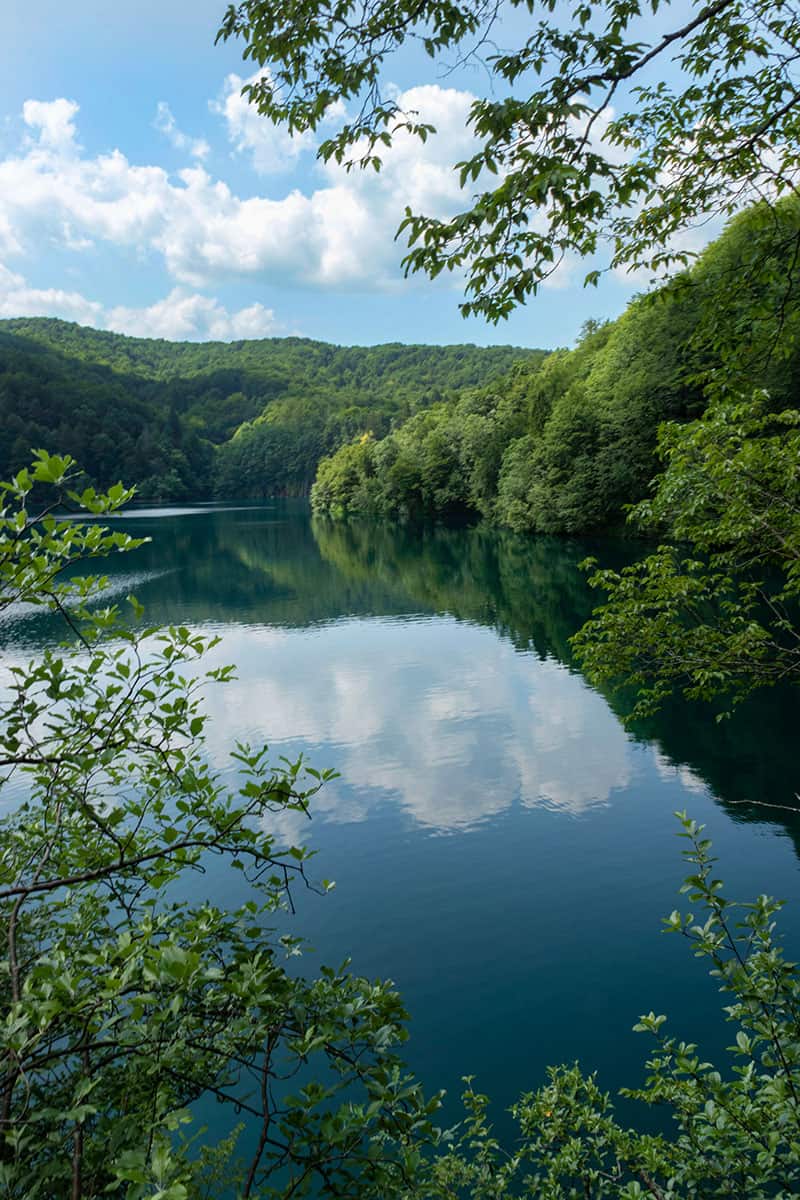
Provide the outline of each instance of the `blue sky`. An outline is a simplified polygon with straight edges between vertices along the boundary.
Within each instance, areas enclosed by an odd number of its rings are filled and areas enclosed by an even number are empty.
[[[385,341],[509,343],[538,346],[570,345],[586,318],[618,315],[634,290],[630,282],[611,276],[597,289],[583,290],[580,263],[564,271],[541,294],[499,327],[459,316],[457,283],[402,279],[399,263],[403,247],[392,238],[404,206],[445,214],[459,203],[452,165],[470,149],[465,120],[471,97],[486,81],[468,70],[441,76],[427,58],[412,51],[393,63],[389,79],[441,132],[424,147],[410,140],[392,151],[380,176],[348,175],[315,162],[314,144],[273,129],[241,100],[238,92],[251,70],[236,44],[213,45],[224,4],[216,0],[138,0],[135,5],[109,5],[106,0],[37,0],[27,5],[14,0],[0,51],[0,315],[54,315],[135,335],[201,339],[297,334],[342,343],[365,344]]]

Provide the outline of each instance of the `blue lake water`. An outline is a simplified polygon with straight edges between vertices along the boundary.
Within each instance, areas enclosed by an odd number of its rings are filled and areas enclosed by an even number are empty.
[[[113,566],[112,591],[134,590],[152,621],[181,622],[222,636],[212,660],[238,664],[236,681],[209,693],[208,754],[225,771],[235,739],[269,743],[274,756],[306,754],[311,764],[341,772],[316,799],[311,822],[295,816],[276,827],[280,840],[318,849],[312,872],[338,883],[332,895],[298,894],[293,927],[312,942],[306,966],[352,958],[354,971],[394,979],[412,1015],[408,1060],[430,1090],[444,1086],[455,1102],[461,1076],[470,1073],[493,1098],[495,1115],[542,1080],[547,1064],[579,1059],[611,1091],[640,1081],[648,1044],[630,1028],[642,1011],[668,1012],[671,1026],[715,1056],[729,1041],[714,988],[682,939],[661,935],[659,920],[675,906],[684,871],[673,811],[684,808],[709,827],[730,893],[746,899],[765,890],[790,900],[783,922],[790,944],[800,946],[800,886],[797,851],[800,822],[793,814],[754,803],[795,804],[797,701],[793,693],[768,695],[720,726],[706,710],[677,703],[646,727],[626,732],[618,716],[625,704],[592,691],[570,660],[568,638],[588,615],[593,601],[577,565],[589,552],[612,564],[636,552],[632,544],[523,538],[484,529],[425,529],[312,521],[305,505],[286,502],[258,508],[189,508],[139,511],[120,522],[153,542]],[[50,637],[48,623],[34,614],[7,624],[3,640],[10,655],[35,649]],[[218,899],[239,899],[238,883],[212,876],[201,885]]]

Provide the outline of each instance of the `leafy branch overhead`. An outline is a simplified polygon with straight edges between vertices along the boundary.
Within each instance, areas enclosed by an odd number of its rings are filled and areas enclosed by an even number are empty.
[[[602,265],[662,273],[687,263],[690,254],[675,238],[695,224],[795,191],[800,160],[800,12],[790,0],[719,0],[687,6],[637,0],[581,0],[568,6],[530,1],[376,0],[364,5],[348,0],[247,0],[229,7],[217,38],[243,40],[245,56],[265,70],[244,92],[262,115],[295,131],[317,130],[343,101],[345,115],[319,148],[319,156],[351,167],[380,169],[381,157],[401,130],[423,140],[436,133],[417,113],[401,111],[385,87],[394,54],[410,39],[443,65],[480,61],[490,76],[486,95],[475,98],[470,116],[477,151],[456,166],[465,195],[463,210],[446,219],[408,211],[400,229],[409,237],[406,271],[464,270],[467,280],[462,311],[498,321],[538,288],[566,255],[592,256],[603,250]],[[503,47],[509,28],[526,30],[514,45]],[[598,272],[593,266],[586,281],[597,282]]]

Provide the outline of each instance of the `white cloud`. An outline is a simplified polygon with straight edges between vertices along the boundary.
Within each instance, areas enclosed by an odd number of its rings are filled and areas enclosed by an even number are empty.
[[[214,298],[176,288],[165,298],[147,307],[116,306],[109,309],[79,293],[55,288],[39,289],[30,286],[23,277],[0,264],[0,317],[52,316],[134,336],[162,338],[170,340],[234,340],[269,336],[282,331],[273,310],[256,303],[235,311],[230,311]]]
[[[402,198],[400,213],[405,205],[437,217],[451,216],[456,207],[463,203],[464,197],[459,185],[459,174],[452,165],[474,152],[479,144],[466,125],[475,96],[468,92],[433,84],[418,86],[397,94],[396,101],[399,108],[436,127],[437,135],[424,142],[402,129],[395,134],[393,146],[383,154],[383,165],[380,172],[354,170],[348,174],[333,162],[324,167],[329,179],[365,198],[381,196]],[[356,145],[353,156],[358,157],[359,149]]]
[[[8,217],[0,211],[0,254],[11,256],[20,255],[23,251],[22,245],[15,232]]]
[[[401,108],[436,126],[439,134],[423,143],[400,129],[379,173],[318,163],[311,157],[317,143],[309,134],[291,136],[262,119],[240,94],[248,79],[231,73],[210,109],[221,117],[234,152],[246,156],[263,178],[258,194],[242,196],[199,164],[209,148],[203,138],[193,139],[179,129],[166,101],[159,104],[156,125],[171,143],[194,158],[194,164],[173,175],[157,164],[133,164],[120,149],[89,155],[79,144],[76,124],[78,105],[67,98],[25,101],[23,112],[27,133],[17,152],[0,163],[0,255],[5,261],[40,254],[44,248],[78,252],[125,249],[146,261],[161,261],[175,284],[193,290],[242,279],[318,289],[390,290],[404,285],[399,264],[405,247],[393,239],[406,207],[445,219],[466,203],[452,164],[469,157],[478,145],[467,124],[474,97],[467,91],[430,84],[391,93]],[[305,155],[313,185],[302,188],[281,183],[281,172],[296,169]],[[567,257],[547,283],[555,289],[572,284],[578,263]],[[682,235],[688,247],[700,248],[716,230],[710,227]],[[601,142],[613,113],[610,108],[593,127],[591,139]],[[444,286],[460,286],[458,276],[444,276]],[[330,116],[338,121],[344,113],[340,106]],[[625,275],[626,287],[638,279]]]
[[[190,294],[176,287],[163,299],[146,308],[114,307],[105,315],[105,328],[136,336],[165,338],[169,340],[232,340],[266,337],[278,331],[279,327],[273,310],[258,303],[231,313],[215,299],[199,294]]]
[[[317,142],[310,132],[291,134],[262,117],[241,93],[244,86],[255,82],[263,75],[260,71],[245,79],[234,73],[228,74],[219,97],[209,103],[210,110],[224,119],[229,139],[237,152],[248,155],[257,173],[268,175],[291,170],[302,153],[315,150]]]
[[[30,100],[25,101],[23,107],[23,118],[26,124],[31,130],[38,131],[37,143],[41,148],[51,150],[63,155],[78,150],[75,140],[76,128],[73,120],[79,110],[78,103],[62,98],[49,102]]]
[[[84,324],[97,324],[102,319],[102,306],[87,299],[78,293],[55,288],[39,289],[29,286],[23,277],[0,264],[0,318],[49,315]]]
[[[399,284],[401,248],[392,241],[406,204],[441,217],[457,209],[461,197],[452,164],[470,152],[473,142],[465,124],[472,98],[469,93],[433,85],[402,92],[400,102],[437,126],[440,135],[423,144],[400,131],[380,173],[347,172],[332,163],[320,169],[321,186],[306,193],[295,188],[276,198],[263,195],[242,198],[198,165],[172,176],[160,166],[132,164],[120,150],[94,156],[84,153],[76,142],[76,104],[66,100],[25,102],[25,120],[37,138],[29,138],[18,154],[0,163],[0,248],[9,254],[39,253],[47,243],[62,248],[101,243],[161,258],[175,282],[195,289],[232,278],[251,278],[316,287],[386,288]],[[241,132],[252,152],[256,134]]]
[[[193,139],[180,130],[167,103],[163,101],[159,101],[154,122],[154,127],[165,136],[170,143],[178,150],[188,152],[193,158],[204,159],[209,154],[210,148],[208,142],[203,138]]]

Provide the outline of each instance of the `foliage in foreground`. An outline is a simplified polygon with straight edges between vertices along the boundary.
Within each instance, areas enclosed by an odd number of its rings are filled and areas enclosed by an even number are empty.
[[[223,1135],[242,1117],[248,1124],[241,1167],[225,1174],[242,1196],[294,1195],[362,1196],[391,1194],[410,1168],[408,1144],[434,1111],[402,1069],[394,1050],[405,1037],[403,1007],[391,986],[354,977],[343,967],[308,978],[287,969],[286,957],[300,948],[280,913],[291,901],[291,880],[305,880],[306,851],[279,846],[270,824],[275,813],[306,810],[315,790],[330,776],[297,763],[270,764],[265,748],[232,750],[240,784],[229,788],[210,765],[203,741],[202,687],[226,681],[230,669],[201,670],[210,642],[184,628],[135,630],[116,608],[103,606],[103,580],[71,572],[83,561],[130,550],[138,544],[126,535],[53,515],[65,500],[88,514],[112,513],[132,495],[118,485],[106,495],[70,491],[71,461],[40,453],[33,467],[2,487],[0,518],[0,611],[45,607],[68,623],[72,641],[28,663],[9,652],[0,711],[0,770],[9,808],[0,825],[0,905],[7,949],[0,978],[0,1196],[22,1200],[110,1196],[175,1200],[208,1194],[203,1181]],[[219,1130],[198,1156],[188,1106],[202,1096],[220,1101]],[[243,878],[242,903],[228,910],[204,899],[203,872]],[[27,507],[33,486],[53,493],[51,506],[31,513]]]

